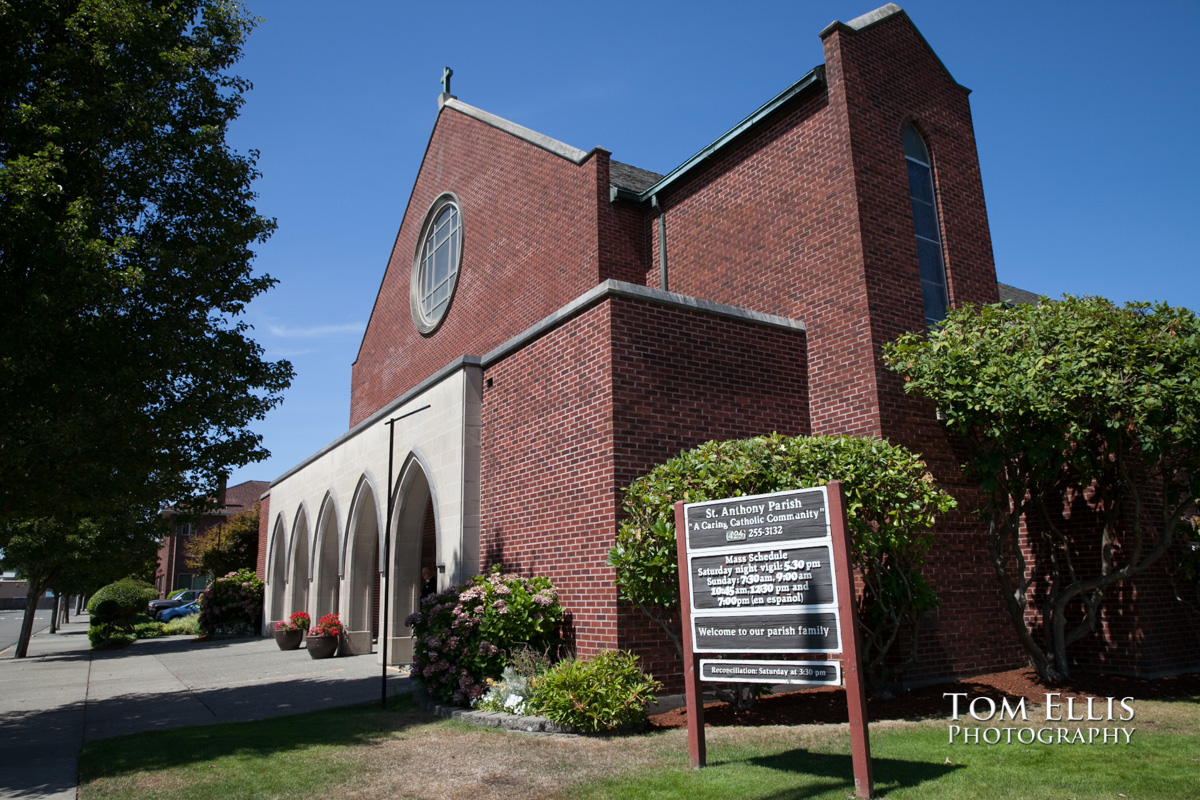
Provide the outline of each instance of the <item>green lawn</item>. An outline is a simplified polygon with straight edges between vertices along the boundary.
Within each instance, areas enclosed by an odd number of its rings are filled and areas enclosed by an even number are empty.
[[[386,712],[372,706],[319,712],[278,719],[137,735],[87,744],[81,758],[81,799],[110,798],[298,798],[335,796],[361,798],[672,798],[730,800],[734,798],[846,800],[854,792],[846,726],[784,726],[708,729],[708,768],[689,770],[683,730],[616,738],[555,738],[506,733],[435,719],[401,700]],[[1200,791],[1200,703],[1192,698],[1168,702],[1137,702],[1137,719],[1120,725],[1136,728],[1129,745],[949,744],[948,721],[877,723],[870,730],[876,792],[880,797],[961,800],[976,798],[1139,798],[1196,800]]]

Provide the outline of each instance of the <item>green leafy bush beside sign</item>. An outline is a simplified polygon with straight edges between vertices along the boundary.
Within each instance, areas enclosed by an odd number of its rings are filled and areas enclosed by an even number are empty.
[[[626,491],[624,518],[609,556],[620,594],[661,626],[681,651],[677,557],[673,506],[676,501],[696,502],[824,485],[835,479],[844,481],[854,564],[864,586],[856,601],[863,642],[863,664],[870,680],[876,685],[915,659],[916,641],[912,636],[909,659],[902,665],[889,664],[886,658],[906,624],[915,631],[918,617],[938,604],[920,569],[932,541],[930,530],[937,516],[955,507],[956,501],[937,486],[918,455],[885,441],[847,437],[790,437],[775,434],[743,440],[712,441],[680,454],[634,482]]]

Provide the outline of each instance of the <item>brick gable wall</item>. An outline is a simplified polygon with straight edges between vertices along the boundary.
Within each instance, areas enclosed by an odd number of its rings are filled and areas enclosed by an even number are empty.
[[[354,426],[427,376],[464,354],[484,354],[597,284],[600,268],[597,250],[597,186],[603,181],[607,204],[607,155],[599,151],[578,165],[448,107],[440,113],[402,223],[353,369],[350,426]],[[443,192],[453,192],[462,200],[463,250],[457,290],[440,328],[429,336],[421,336],[412,321],[409,296],[412,263],[426,211]]]
[[[666,244],[670,290],[800,320],[806,324],[813,433],[850,432],[859,435],[878,435],[879,426],[872,371],[865,367],[871,356],[855,187],[849,157],[849,139],[836,93],[816,90],[780,112],[724,151],[701,172],[687,178],[659,201],[666,213]],[[658,281],[658,226],[653,227],[653,267],[648,279]]]

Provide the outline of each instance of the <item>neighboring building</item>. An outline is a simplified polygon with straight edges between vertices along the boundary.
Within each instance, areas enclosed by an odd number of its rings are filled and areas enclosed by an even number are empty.
[[[190,538],[227,521],[230,517],[253,508],[270,486],[268,481],[247,481],[225,489],[222,506],[199,517],[191,517],[174,508],[164,510],[162,515],[178,519],[171,533],[163,540],[158,553],[158,564],[155,575],[155,585],[160,597],[165,597],[171,592],[178,589],[205,588],[211,576],[200,574],[187,565],[185,547]]]
[[[959,474],[951,444],[931,405],[907,396],[880,358],[882,344],[941,318],[947,305],[1030,298],[997,282],[968,98],[903,11],[891,4],[848,23],[834,22],[822,32],[825,61],[665,177],[613,160],[604,148],[582,151],[463,103],[446,91],[352,373],[350,431],[272,483],[260,520],[259,572],[267,582],[266,619],[277,620],[295,610],[343,615],[351,652],[369,652],[382,626],[393,661],[409,661],[412,640],[402,621],[416,607],[422,566],[436,567],[443,588],[494,564],[551,577],[570,616],[574,647],[581,656],[616,647],[638,651],[661,678],[678,672],[678,659],[650,623],[618,598],[606,561],[621,514],[622,488],[654,465],[706,440],[764,434],[843,434],[886,438],[921,453],[938,481],[960,500],[962,510],[939,521],[928,570],[942,605],[929,619],[914,681],[1014,667],[1024,660],[998,597],[979,522],[970,512],[978,491]],[[1164,672],[1198,660],[1197,645],[1132,646],[1114,636],[1108,642],[1137,672]],[[380,621],[380,592],[389,592],[389,619]],[[380,564],[385,529],[390,531],[390,560]]]
[[[27,606],[28,582],[15,571],[3,570],[0,574],[0,610],[8,610],[23,609]],[[38,608],[50,608],[53,604],[53,595],[46,591],[38,601]]]

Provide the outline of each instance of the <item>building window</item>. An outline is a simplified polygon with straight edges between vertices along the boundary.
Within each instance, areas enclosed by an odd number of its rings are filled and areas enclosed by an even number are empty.
[[[436,200],[426,216],[415,255],[410,286],[410,300],[414,322],[421,333],[430,333],[436,329],[444,317],[454,296],[461,259],[463,232],[460,206],[456,197],[448,192]]]
[[[910,124],[904,130],[904,142],[912,212],[917,243],[926,325],[932,326],[944,319],[949,302],[940,233],[935,200],[933,176],[928,151],[920,133]]]

